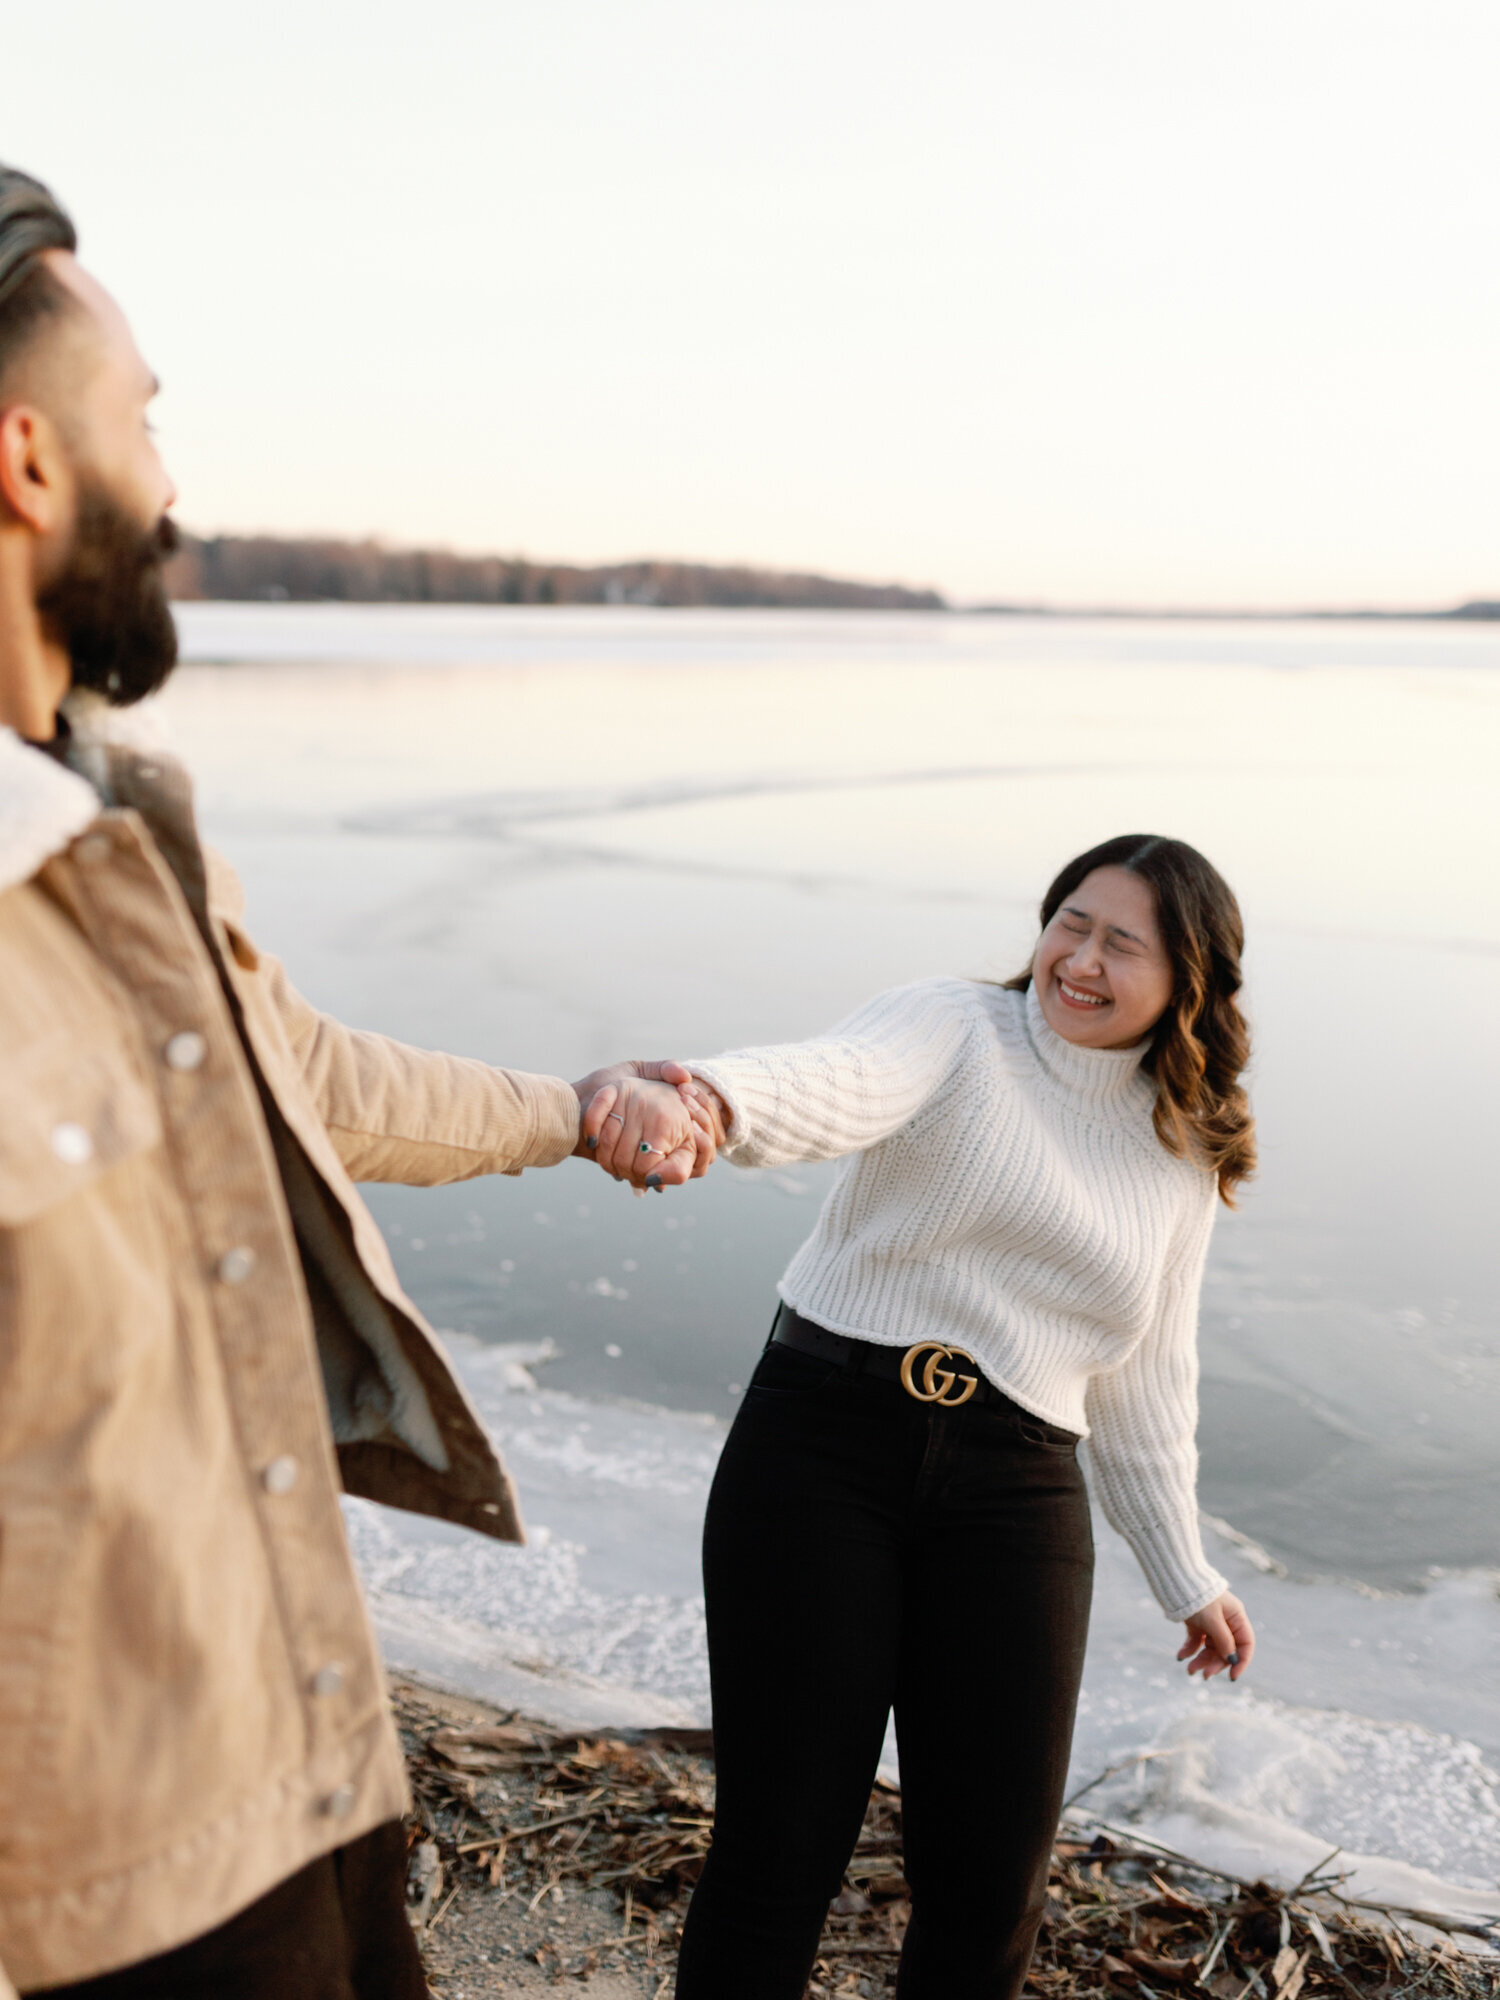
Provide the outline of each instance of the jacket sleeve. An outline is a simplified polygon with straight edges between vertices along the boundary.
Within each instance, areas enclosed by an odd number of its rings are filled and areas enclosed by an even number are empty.
[[[1203,1608],[1227,1588],[1226,1580],[1208,1563],[1202,1547],[1197,1504],[1197,1319],[1202,1276],[1214,1217],[1215,1192],[1212,1180],[1177,1232],[1151,1328],[1121,1367],[1093,1376],[1086,1397],[1090,1462],[1095,1490],[1109,1522],[1128,1540],[1167,1618],[1178,1621]]]
[[[972,1029],[972,1017],[952,980],[932,980],[886,992],[867,1003],[820,1039],[738,1051],[685,1064],[718,1092],[729,1113],[725,1154],[736,1166],[765,1167],[830,1158],[864,1150],[902,1127],[940,1086],[958,1058]]]
[[[221,858],[210,857],[210,905],[224,928],[251,1029],[294,1068],[352,1179],[434,1186],[490,1173],[518,1174],[527,1167],[553,1166],[571,1154],[579,1138],[580,1106],[571,1085],[560,1078],[495,1068],[479,1061],[419,1049],[374,1033],[352,1029],[314,1008],[292,985],[278,959],[258,952],[241,929],[239,884]]]

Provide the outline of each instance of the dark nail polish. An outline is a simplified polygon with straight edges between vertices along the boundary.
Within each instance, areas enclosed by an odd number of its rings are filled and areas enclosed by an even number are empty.
[[[663,1186],[662,1176],[654,1174],[647,1179],[646,1186],[659,1192],[662,1190]]]
[[[1236,1651],[1228,1656],[1228,1664],[1232,1667],[1239,1665],[1239,1656]]]
[[[586,1138],[586,1143],[589,1148],[596,1148],[599,1142],[597,1134]]]

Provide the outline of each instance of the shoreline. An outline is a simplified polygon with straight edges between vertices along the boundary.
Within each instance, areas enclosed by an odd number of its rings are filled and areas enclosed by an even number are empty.
[[[408,1676],[393,1680],[393,1698],[413,1788],[409,1900],[435,2000],[475,2000],[492,1993],[586,1992],[599,2000],[668,2000],[683,1916],[710,1839],[713,1786],[711,1738],[705,1730],[672,1728],[560,1730],[515,1711],[440,1691]],[[1075,1807],[1059,1825],[1039,1946],[1026,1989],[1044,2000],[1197,1991],[1218,2000],[1312,2000],[1318,1993],[1379,1997],[1435,1991],[1488,2000],[1500,1992],[1500,1923],[1364,1905],[1349,1897],[1332,1854],[1287,1889],[1212,1868],[1122,1828],[1107,1828]],[[910,1905],[902,1861],[899,1786],[877,1780],[864,1828],[822,1936],[808,2000],[836,1994],[888,2000]]]
[[[1383,1597],[1266,1574],[1259,1550],[1205,1523],[1213,1559],[1252,1606],[1264,1645],[1251,1681],[1234,1689],[1189,1684],[1171,1658],[1176,1639],[1146,1594],[1128,1547],[1100,1521],[1090,1652],[1075,1738],[1071,1788],[1121,1767],[1089,1800],[1097,1812],[1233,1872],[1293,1881],[1335,1844],[1360,1856],[1370,1895],[1423,1906],[1440,1896],[1500,1895],[1494,1872],[1500,1827],[1495,1793],[1500,1700],[1485,1696],[1500,1610],[1493,1575],[1439,1578],[1419,1596]],[[527,1497],[534,1538],[524,1549],[478,1544],[458,1531],[356,1502],[346,1509],[350,1536],[390,1668],[568,1729],[705,1725],[709,1715],[697,1533],[723,1427],[717,1420],[612,1405],[526,1384],[528,1351],[449,1336],[449,1353]],[[767,1755],[775,1755],[774,1718],[767,1714]],[[881,1768],[897,1777],[894,1742]]]

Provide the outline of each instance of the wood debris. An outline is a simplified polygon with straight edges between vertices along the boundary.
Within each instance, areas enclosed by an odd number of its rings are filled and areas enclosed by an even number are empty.
[[[587,1980],[597,1971],[629,1961],[647,1978],[648,1990],[668,1994],[683,1917],[710,1842],[714,1793],[711,1739],[704,1731],[556,1733],[511,1715],[471,1727],[456,1726],[418,1686],[394,1689],[412,1784],[413,1913],[419,1932],[445,1915],[461,1886],[535,1907],[579,1890],[610,1891],[622,1913],[618,1937],[571,1954],[564,1939],[537,1947],[533,1959],[552,1980]],[[1121,1835],[1080,1833],[1065,1823],[1055,1846],[1039,1941],[1025,1992],[1039,2000],[1176,2000],[1191,1993],[1217,2000],[1426,2000],[1500,2000],[1500,1958],[1469,1955],[1444,1936],[1422,1944],[1412,1926],[1342,1899],[1336,1873],[1309,1879],[1292,1892],[1238,1881]],[[890,2000],[910,1904],[903,1870],[900,1792],[877,1784],[845,1882],[825,1928],[807,2000]]]

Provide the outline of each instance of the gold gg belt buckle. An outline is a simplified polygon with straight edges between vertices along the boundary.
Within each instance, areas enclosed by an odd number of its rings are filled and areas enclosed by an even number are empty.
[[[958,1407],[976,1393],[978,1374],[962,1375],[940,1365],[946,1361],[962,1362],[974,1367],[973,1357],[964,1351],[933,1341],[915,1344],[905,1352],[900,1369],[900,1380],[907,1393],[919,1401],[939,1404],[943,1407]],[[917,1374],[917,1359],[924,1354],[928,1357]],[[949,1393],[960,1384],[964,1385],[957,1394]]]

